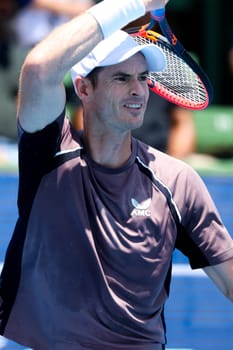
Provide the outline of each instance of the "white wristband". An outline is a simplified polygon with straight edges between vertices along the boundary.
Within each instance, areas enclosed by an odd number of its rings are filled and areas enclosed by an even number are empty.
[[[123,27],[132,21],[144,15],[146,11],[145,6],[143,0],[105,0],[100,2],[92,7],[86,11],[93,15],[99,24],[103,33],[104,38],[108,37],[117,30]]]

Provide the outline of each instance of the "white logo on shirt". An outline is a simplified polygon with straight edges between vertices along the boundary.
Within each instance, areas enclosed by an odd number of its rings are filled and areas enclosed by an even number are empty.
[[[134,208],[132,212],[131,213],[132,216],[142,216],[149,217],[151,214],[151,212],[149,208],[151,203],[151,199],[150,198],[140,203],[134,198],[131,198],[131,204],[132,204]]]

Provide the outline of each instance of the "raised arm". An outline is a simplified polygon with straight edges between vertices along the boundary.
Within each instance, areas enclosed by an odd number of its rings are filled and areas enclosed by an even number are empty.
[[[80,60],[103,38],[102,33],[94,17],[90,13],[86,13],[72,20],[59,27],[52,32],[30,52],[26,58],[21,71],[19,87],[18,110],[18,117],[21,125],[25,131],[32,132],[42,129],[58,117],[65,107],[65,90],[63,84],[63,79],[66,73],[76,62]]]
[[[95,47],[98,42],[129,22],[143,15],[147,11],[164,6],[167,1],[161,0],[118,0],[117,2],[113,0],[105,0],[100,3],[90,8],[88,11],[57,28],[52,32],[29,53],[24,63],[21,71],[19,88],[18,109],[17,114],[21,125],[25,131],[32,132],[42,129],[58,117],[65,107],[65,90],[63,84],[63,79],[68,70]]]
[[[32,4],[35,8],[40,9],[51,11],[53,13],[60,15],[65,15],[69,17],[73,17],[78,15],[82,13],[89,8],[89,7],[94,5],[94,1],[90,0],[88,0],[82,1],[84,0],[76,1],[70,0],[64,1],[44,0],[33,0]]]

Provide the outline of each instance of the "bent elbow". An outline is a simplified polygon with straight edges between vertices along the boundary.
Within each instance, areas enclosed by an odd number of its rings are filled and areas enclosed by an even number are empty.
[[[58,77],[54,73],[54,69],[53,64],[51,64],[49,60],[41,53],[36,50],[32,50],[27,56],[22,67],[21,72],[21,79],[23,80],[32,79],[41,85],[45,84],[47,85],[57,83],[54,81]]]

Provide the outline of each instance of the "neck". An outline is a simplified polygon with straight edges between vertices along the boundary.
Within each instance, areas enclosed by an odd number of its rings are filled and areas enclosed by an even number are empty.
[[[90,156],[95,162],[104,166],[112,168],[116,168],[121,166],[126,163],[129,158],[131,154],[131,135],[129,132],[124,134],[107,134],[93,133],[85,131],[85,137],[84,135],[86,145]]]

